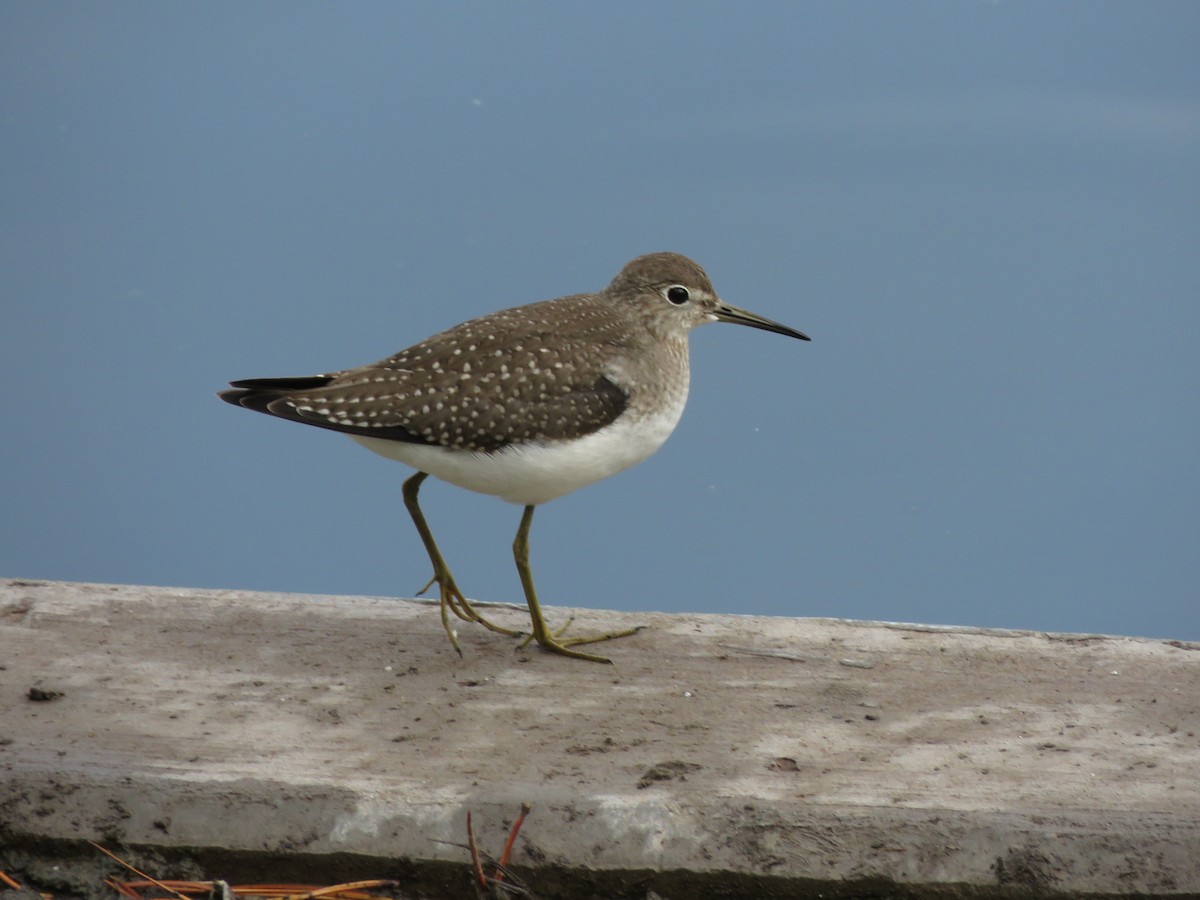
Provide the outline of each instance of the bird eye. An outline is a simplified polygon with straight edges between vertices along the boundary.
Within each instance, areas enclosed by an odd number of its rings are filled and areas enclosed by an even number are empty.
[[[666,292],[666,297],[671,304],[680,305],[685,304],[690,298],[689,291],[685,287],[678,285],[673,285]]]

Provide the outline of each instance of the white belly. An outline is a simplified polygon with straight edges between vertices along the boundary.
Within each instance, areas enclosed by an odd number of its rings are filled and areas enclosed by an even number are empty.
[[[443,447],[352,435],[352,439],[380,455],[397,460],[456,486],[524,505],[538,505],[624,470],[645,460],[660,448],[678,423],[686,400],[686,387],[681,396],[666,409],[634,421],[627,415],[597,432],[569,442],[541,445],[517,445],[489,454],[447,449]]]

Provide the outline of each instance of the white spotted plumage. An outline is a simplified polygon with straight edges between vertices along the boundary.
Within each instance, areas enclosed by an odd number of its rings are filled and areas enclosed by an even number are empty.
[[[302,379],[266,379],[238,382],[221,397],[231,402],[288,419],[345,432],[371,450],[463,487],[524,504],[536,505],[644,461],[662,445],[679,420],[688,392],[688,333],[698,325],[722,319],[802,337],[801,333],[721,303],[701,267],[678,254],[652,254],[630,262],[603,292],[570,296],[502,310],[463,323],[370,365]]]
[[[470,452],[436,445],[411,443],[351,434],[352,439],[376,453],[401,462],[453,485],[522,505],[539,505],[636,465],[653,455],[669,437],[682,415],[688,392],[685,368],[685,381],[676,384],[664,403],[639,418],[627,414],[595,432],[571,440],[512,444],[491,453]]]

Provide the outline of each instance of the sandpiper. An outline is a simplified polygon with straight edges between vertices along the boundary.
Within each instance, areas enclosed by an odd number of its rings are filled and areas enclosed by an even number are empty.
[[[403,499],[428,553],[439,590],[442,622],[454,648],[462,654],[448,613],[512,637],[524,634],[488,621],[461,593],[418,504],[419,487],[428,476],[525,506],[512,548],[532,621],[531,638],[548,651],[607,664],[611,660],[571,648],[634,633],[637,628],[593,636],[565,637],[548,629],[537,598],[530,569],[528,539],[535,507],[642,462],[657,451],[674,429],[684,409],[689,387],[688,333],[698,325],[716,321],[745,325],[808,341],[804,333],[726,303],[717,296],[703,268],[683,255],[663,252],[641,256],[628,263],[605,289],[506,309],[464,322],[380,361],[360,367],[305,377],[235,380],[219,397],[230,403],[275,416],[344,433],[376,453],[403,462],[418,471],[403,483]]]

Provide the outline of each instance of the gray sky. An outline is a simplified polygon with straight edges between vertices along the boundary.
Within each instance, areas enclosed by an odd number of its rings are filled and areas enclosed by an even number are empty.
[[[0,6],[0,347],[10,388],[0,397],[0,575],[54,579],[408,596],[428,578],[428,563],[399,499],[407,468],[372,455],[341,436],[236,410],[214,398],[227,379],[320,372],[373,361],[459,321],[494,309],[604,286],[628,258],[656,249],[684,252],[705,266],[724,299],[810,333],[812,344],[717,324],[694,332],[692,398],[676,434],[650,462],[539,509],[532,534],[533,564],[545,605],[828,616],[1200,638],[1200,7],[1193,3],[954,3],[893,4],[315,4],[7,3]],[[509,549],[520,508],[432,482],[422,496],[436,536],[468,597],[520,601]]]

